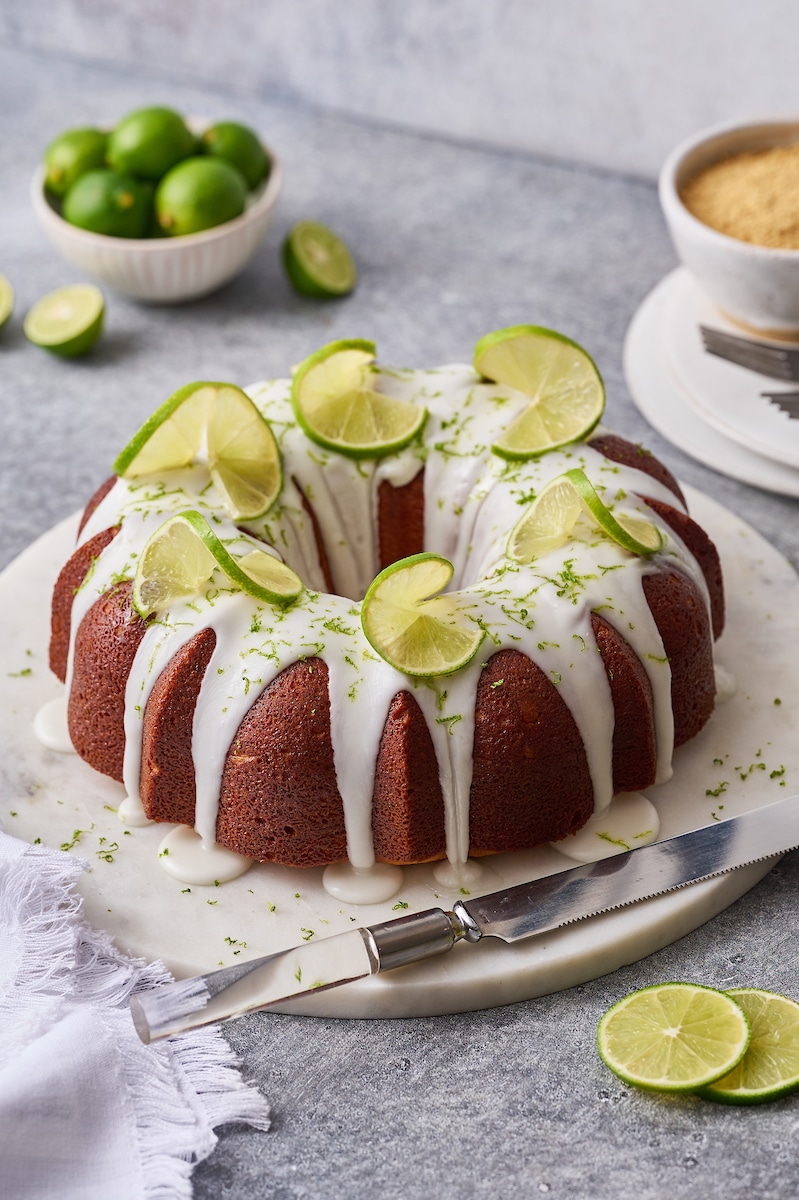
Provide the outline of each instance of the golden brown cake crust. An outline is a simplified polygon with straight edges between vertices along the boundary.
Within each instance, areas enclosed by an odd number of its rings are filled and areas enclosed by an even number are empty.
[[[515,650],[503,650],[492,656],[483,670],[478,687],[475,716],[474,765],[470,810],[470,840],[473,853],[488,853],[514,850],[558,839],[578,830],[594,811],[593,789],[584,746],[571,713],[554,685],[537,665]]]
[[[443,857],[445,852],[444,804],[434,747],[425,718],[417,702],[409,692],[403,690],[393,698],[385,723],[376,765],[373,804],[373,828],[375,855],[378,860],[396,863],[421,862]]]
[[[71,629],[71,615],[75,595],[85,582],[93,563],[118,532],[118,526],[100,532],[76,550],[60,572],[54,589],[51,610],[51,635],[49,653],[49,667],[63,683],[66,679]]]
[[[612,461],[638,469],[655,479],[673,492],[683,505],[687,507],[684,495],[677,481],[670,471],[650,451],[615,434],[603,433],[591,437],[588,442],[590,446]]]
[[[216,644],[216,634],[211,628],[200,631],[176,653],[155,682],[145,708],[142,729],[142,757],[140,777],[140,795],[145,813],[150,819],[192,825],[195,821],[196,784],[192,747],[193,717],[203,678]]]
[[[592,628],[607,675],[614,709],[613,760],[613,792],[634,791],[651,786],[655,782],[657,759],[652,688],[646,671],[635,653],[617,630],[606,619],[592,612]]]
[[[131,599],[132,583],[124,580],[103,594],[86,613],[76,633],[72,685],[68,702],[68,723],[70,737],[77,753],[97,770],[121,782],[123,777],[125,688],[136,652],[146,629],[146,624],[133,609]]]

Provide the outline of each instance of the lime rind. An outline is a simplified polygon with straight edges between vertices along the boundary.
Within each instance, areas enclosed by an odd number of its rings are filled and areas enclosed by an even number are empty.
[[[256,519],[268,511],[282,489],[282,466],[278,446],[269,424],[246,393],[232,384],[200,381],[185,385],[156,410],[119,455],[114,464],[115,473],[127,479],[187,467],[205,448],[211,477],[231,516],[238,520]]]
[[[292,227],[283,244],[283,260],[287,274],[298,293],[317,299],[338,299],[352,292],[357,284],[357,269],[353,258],[346,244],[329,228],[316,221],[301,221]]]
[[[381,657],[398,671],[410,676],[431,677],[451,674],[468,664],[474,657],[484,637],[484,631],[462,611],[456,594],[438,595],[452,579],[453,565],[443,557],[430,553],[421,553],[401,560],[384,569],[371,584],[362,603],[361,620],[366,638]]]
[[[15,294],[14,289],[9,280],[4,276],[0,274],[0,330],[7,323],[13,312],[15,300]]]
[[[751,1040],[745,1055],[729,1074],[699,1090],[704,1098],[728,1105],[756,1105],[780,1098],[799,1089],[799,1004],[783,995],[752,988],[736,988],[727,992],[744,1010],[751,1024]]]
[[[649,556],[662,550],[663,536],[657,525],[646,517],[633,513],[615,514],[605,505],[582,469],[574,468],[550,481],[538,495],[511,531],[505,553],[512,560],[527,566],[536,558],[567,543],[582,513],[587,513],[600,530],[630,553],[640,556]]]
[[[651,986],[632,993],[613,1005],[600,1020],[597,1033],[598,1050],[603,1061],[618,1077],[628,1083],[650,1091],[680,1093],[693,1092],[726,1076],[743,1058],[750,1041],[749,1021],[742,1007],[727,994],[705,986],[680,982],[672,982]]]
[[[355,459],[379,458],[395,453],[409,445],[420,432],[427,418],[426,408],[384,395],[372,387],[376,349],[374,343],[361,339],[348,339],[331,343],[312,354],[297,368],[292,381],[292,406],[299,425],[316,444]]]
[[[65,287],[47,294],[34,304],[26,315],[23,327],[25,335],[30,342],[60,357],[75,358],[83,356],[94,346],[102,331],[105,308],[104,296],[98,287],[90,284],[78,284]]]
[[[218,567],[234,587],[262,602],[282,606],[293,603],[305,587],[299,576],[286,564],[265,550],[255,548],[237,559],[232,556],[199,512],[188,510],[168,519],[151,536],[141,552],[133,585],[133,606],[144,619],[154,612],[167,609],[177,601],[200,595]]]
[[[544,327],[529,325],[519,325],[487,334],[476,344],[474,355],[474,368],[482,376],[532,398],[532,402],[516,418],[492,446],[492,452],[508,460],[516,461],[538,456],[587,437],[600,421],[605,405],[605,390],[601,375],[593,359],[581,346],[564,335]]]

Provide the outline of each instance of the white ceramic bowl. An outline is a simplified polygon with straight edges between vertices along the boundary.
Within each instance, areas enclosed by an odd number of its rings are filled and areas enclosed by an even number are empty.
[[[690,178],[709,165],[738,153],[799,142],[799,119],[784,118],[745,123],[738,122],[715,126],[697,134],[677,146],[665,161],[659,176],[660,201],[678,256],[694,275],[702,288],[733,321],[764,335],[794,339],[799,338],[799,250],[773,249],[752,244],[727,236],[702,223],[689,212],[680,199],[679,190]]]
[[[49,203],[44,190],[44,167],[38,167],[32,182],[31,195],[35,212],[51,241],[67,260],[98,282],[136,299],[156,303],[177,303],[194,299],[214,291],[235,276],[248,262],[266,235],[282,183],[282,168],[275,156],[267,150],[272,165],[268,180],[251,194],[246,211],[239,217],[205,231],[179,237],[147,239],[127,239],[92,233],[67,223]],[[203,126],[192,121],[190,125],[197,130]]]

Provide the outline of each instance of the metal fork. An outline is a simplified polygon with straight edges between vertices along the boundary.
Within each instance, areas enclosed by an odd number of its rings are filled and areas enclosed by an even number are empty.
[[[709,353],[756,373],[788,382],[799,382],[799,349],[795,350],[754,341],[701,325],[700,328],[705,350]]]
[[[799,392],[762,392],[761,395],[766,398],[790,418],[799,420]]]

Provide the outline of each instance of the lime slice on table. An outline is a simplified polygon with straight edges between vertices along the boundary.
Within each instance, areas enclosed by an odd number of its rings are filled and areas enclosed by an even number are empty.
[[[277,497],[282,487],[282,474],[279,450],[270,426],[249,397],[235,385],[202,381],[184,385],[149,418],[115,461],[114,470],[121,477],[130,478],[188,466],[205,446],[211,476],[233,519],[252,519],[265,513]]]
[[[574,468],[552,480],[544,487],[512,530],[507,547],[507,557],[526,565],[537,557],[566,543],[581,514],[587,512],[605,534],[632,554],[649,555],[661,550],[663,542],[661,533],[656,525],[645,517],[634,514],[615,514],[605,505],[582,469]]]
[[[584,349],[563,335],[543,327],[523,325],[500,330],[484,336],[475,346],[474,363],[475,370],[487,379],[528,395],[532,402],[511,424],[492,448],[495,454],[510,460],[531,458],[586,437],[600,420],[605,407],[605,388],[597,367]]]
[[[99,337],[102,330],[105,306],[102,292],[94,285],[81,284],[68,286],[47,294],[34,304],[25,317],[24,332],[29,341],[61,357],[74,358],[87,354]]]
[[[727,993],[744,1011],[751,1025],[751,1041],[744,1057],[729,1074],[700,1090],[705,1098],[729,1104],[759,1104],[787,1094],[799,1088],[799,1004],[781,995],[751,988],[730,989]]]
[[[353,291],[357,281],[357,271],[352,255],[344,242],[326,226],[318,222],[305,220],[295,224],[289,232],[283,244],[283,258],[286,271],[293,285],[300,294],[323,299],[341,297]]]
[[[292,401],[296,419],[307,435],[318,444],[354,458],[374,458],[389,455],[408,445],[422,428],[428,411],[415,403],[391,398],[373,389],[375,374],[373,366],[376,352],[374,342],[358,339],[334,341],[308,357],[296,370],[292,384]]]
[[[453,595],[436,595],[450,582],[453,572],[452,564],[442,557],[431,553],[422,553],[398,561],[383,570],[370,585],[362,604],[361,619],[365,635],[378,654],[397,670],[413,676],[433,676],[450,674],[467,664],[474,656],[484,637],[484,631],[460,609]]]
[[[14,289],[6,277],[0,275],[0,328],[2,328],[8,321],[13,311],[15,299]]]
[[[605,1064],[625,1082],[653,1091],[676,1092],[694,1091],[727,1075],[743,1058],[750,1040],[749,1022],[742,1007],[727,994],[704,986],[679,982],[672,982],[648,987],[630,994],[609,1009],[600,1020],[598,1028],[598,1050]]]
[[[199,512],[191,510],[172,516],[154,532],[142,550],[133,584],[133,606],[142,617],[167,609],[176,601],[201,594],[218,566],[234,586],[264,603],[286,605],[296,600],[303,589],[302,580],[290,567],[264,550],[254,549],[238,559],[231,555]]]

